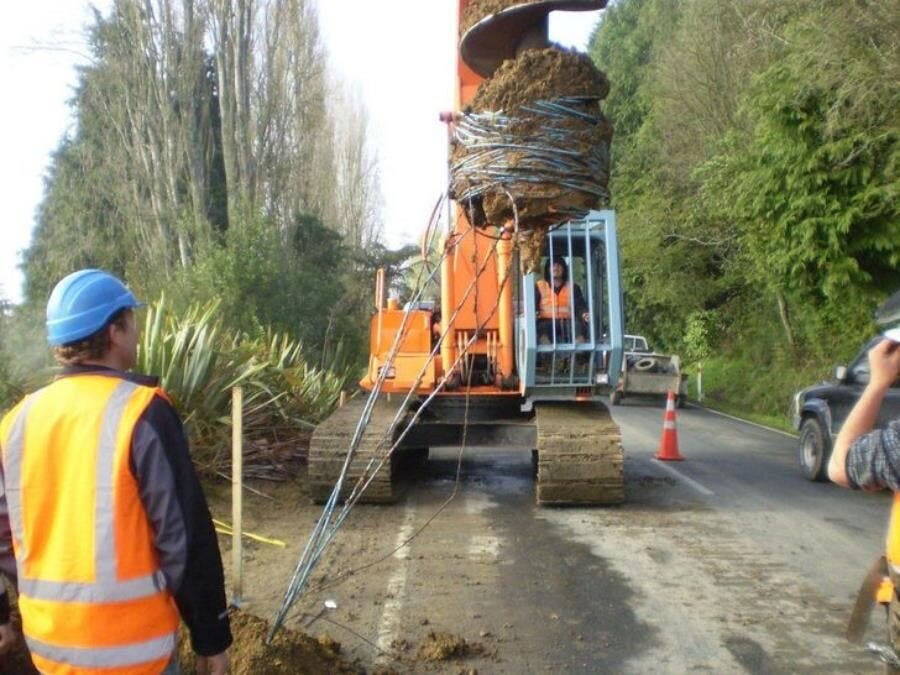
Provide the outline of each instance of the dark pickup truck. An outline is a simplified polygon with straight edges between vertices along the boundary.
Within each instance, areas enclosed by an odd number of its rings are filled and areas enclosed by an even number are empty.
[[[871,340],[861,350],[849,366],[839,366],[835,369],[834,380],[811,386],[796,393],[794,397],[794,426],[799,432],[798,458],[801,470],[807,479],[817,481],[827,481],[827,468],[833,445],[833,441],[853,406],[860,396],[869,379],[868,350],[883,338],[879,336]],[[881,407],[876,426],[883,427],[892,419],[900,418],[900,379],[894,382]]]

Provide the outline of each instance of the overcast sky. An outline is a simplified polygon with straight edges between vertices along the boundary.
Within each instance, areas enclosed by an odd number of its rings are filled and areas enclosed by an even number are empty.
[[[384,218],[387,243],[394,246],[415,240],[446,181],[446,131],[437,114],[452,107],[455,48],[455,0],[390,0],[376,3],[357,0],[324,0],[319,3],[323,34],[335,71],[360,91],[370,114],[372,138],[379,157],[384,201]],[[4,221],[0,226],[0,294],[16,302],[21,299],[20,253],[28,246],[50,154],[73,124],[66,104],[76,82],[75,66],[84,56],[82,29],[91,21],[90,4],[104,11],[112,4],[107,0],[32,0],[18,4],[0,23],[0,91],[6,92],[0,111],[0,144],[6,159],[0,170]],[[584,49],[600,12],[551,14],[551,38],[564,45]]]

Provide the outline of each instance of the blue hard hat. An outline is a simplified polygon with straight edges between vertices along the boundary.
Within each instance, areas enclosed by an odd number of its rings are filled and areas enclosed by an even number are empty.
[[[68,344],[88,337],[104,327],[116,312],[125,308],[133,308],[141,305],[124,283],[113,275],[99,269],[84,269],[66,276],[54,288],[50,296],[46,310],[48,342],[53,346]]]

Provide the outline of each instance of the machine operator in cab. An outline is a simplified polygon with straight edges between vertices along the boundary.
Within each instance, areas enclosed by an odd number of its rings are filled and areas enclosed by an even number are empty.
[[[552,259],[548,258],[544,268],[544,279],[536,281],[537,331],[538,343],[544,345],[552,343],[554,339],[558,342],[571,342],[571,328],[574,323],[575,335],[575,342],[585,342],[585,327],[591,317],[581,289],[578,285],[570,281],[568,266],[563,258]],[[574,322],[571,314],[574,309]]]

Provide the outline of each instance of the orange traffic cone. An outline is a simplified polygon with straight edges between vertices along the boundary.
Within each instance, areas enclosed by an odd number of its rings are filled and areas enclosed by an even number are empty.
[[[675,395],[672,391],[668,391],[662,436],[656,459],[668,461],[680,461],[686,458],[680,454],[678,447],[675,406]]]

